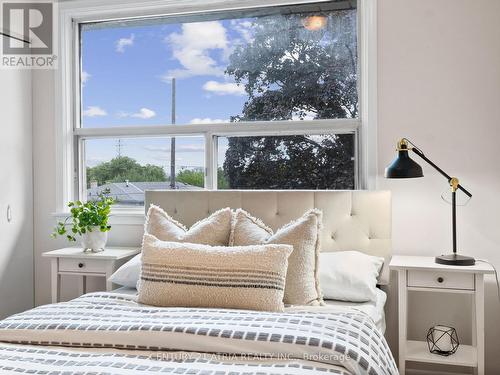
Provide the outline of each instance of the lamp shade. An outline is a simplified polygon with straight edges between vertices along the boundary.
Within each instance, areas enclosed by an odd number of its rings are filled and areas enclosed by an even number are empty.
[[[399,149],[397,157],[393,161],[385,170],[385,178],[414,178],[423,177],[423,172],[421,166],[410,158],[408,154],[408,150]]]

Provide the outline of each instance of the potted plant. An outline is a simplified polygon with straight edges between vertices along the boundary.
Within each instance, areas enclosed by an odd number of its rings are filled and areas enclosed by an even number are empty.
[[[99,252],[104,250],[107,240],[107,233],[111,228],[108,222],[111,207],[116,201],[107,195],[107,191],[99,195],[99,199],[94,201],[90,201],[83,203],[81,201],[69,202],[68,205],[71,215],[61,222],[58,222],[52,234],[52,238],[65,235],[69,241],[76,241],[76,236],[80,234],[82,242],[82,246],[85,252]],[[67,226],[71,227],[69,230]]]

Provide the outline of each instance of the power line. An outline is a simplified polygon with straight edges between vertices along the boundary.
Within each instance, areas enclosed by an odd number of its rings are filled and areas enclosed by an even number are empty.
[[[122,156],[122,148],[124,147],[122,143],[122,140],[120,139],[118,139],[116,145],[117,152],[117,156],[120,157]]]

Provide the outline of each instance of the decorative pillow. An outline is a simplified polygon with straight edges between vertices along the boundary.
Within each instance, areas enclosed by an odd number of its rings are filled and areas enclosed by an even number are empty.
[[[377,293],[376,288],[378,275],[384,262],[384,258],[369,255],[356,251],[341,251],[339,252],[324,252],[320,253],[319,272],[322,291],[324,299],[331,299],[358,302],[375,301],[377,297]]]
[[[141,262],[141,254],[138,254],[131,259],[125,263],[119,268],[109,277],[108,281],[125,287],[132,288],[136,288],[137,283],[139,279],[140,274]]]
[[[188,242],[217,246],[227,246],[231,229],[232,212],[230,208],[224,208],[215,212],[208,217],[193,224],[189,230],[182,224],[172,218],[161,208],[152,204],[148,211],[145,226],[145,232],[154,236],[163,241]]]
[[[241,247],[214,247],[197,244],[162,241],[145,233],[143,241],[142,264],[138,300],[141,303],[158,306],[170,307],[175,306],[192,307],[248,309],[266,311],[284,311],[283,298],[287,268],[287,260],[293,248],[288,245],[257,245]]]
[[[151,205],[148,211],[145,227],[145,232],[151,234],[164,241],[190,242],[211,245],[227,246],[231,228],[231,223],[232,213],[230,208],[225,208],[218,211],[206,218],[196,223],[188,230],[185,226],[169,216],[164,210],[157,206]],[[108,280],[112,282],[126,287],[135,288],[139,279],[141,265],[140,254],[139,254],[120,267]]]
[[[288,260],[288,267],[284,297],[285,304],[298,305],[317,305],[322,303],[318,274],[318,256],[320,249],[320,233],[322,226],[322,211],[315,209],[309,210],[300,218],[282,227],[275,233],[260,220],[253,217],[246,211],[239,209],[234,212],[230,240],[230,246],[241,246],[255,244],[285,244],[293,246],[293,251]]]

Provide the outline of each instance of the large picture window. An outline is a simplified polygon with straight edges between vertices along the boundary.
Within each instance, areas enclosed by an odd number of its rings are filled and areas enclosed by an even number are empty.
[[[359,187],[359,142],[361,123],[359,99],[358,48],[358,12],[354,1],[331,1],[318,3],[221,12],[203,12],[184,15],[135,18],[120,20],[78,23],[78,100],[75,111],[74,147],[76,151],[77,191],[81,199],[91,199],[106,190],[123,206],[143,206],[145,189],[353,189]]]

